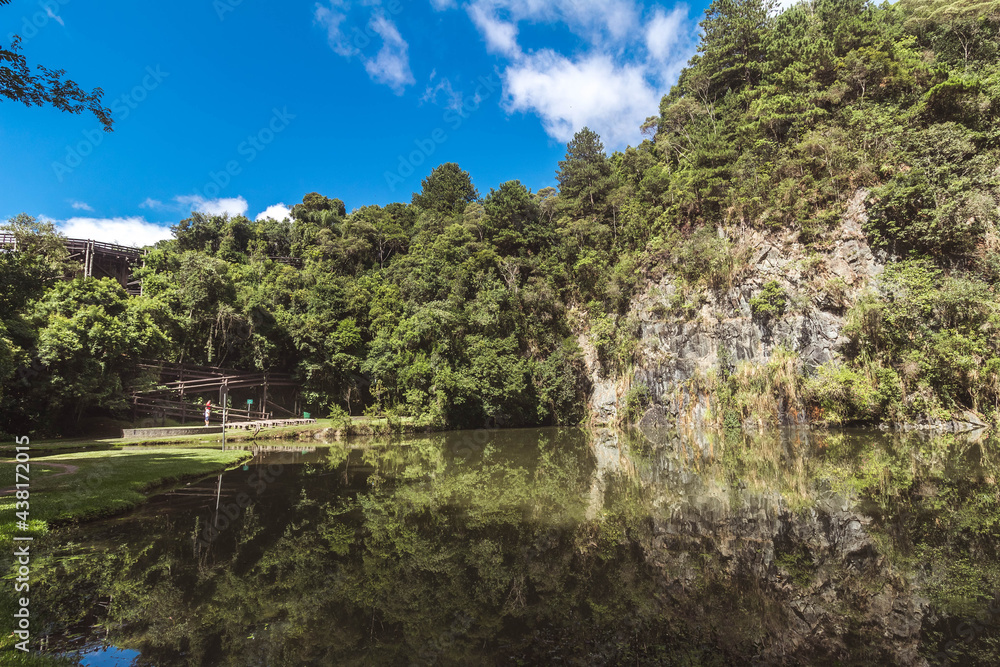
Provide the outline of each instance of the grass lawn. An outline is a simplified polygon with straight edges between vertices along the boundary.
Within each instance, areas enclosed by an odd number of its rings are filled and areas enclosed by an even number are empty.
[[[32,532],[45,532],[51,523],[95,518],[127,510],[145,501],[144,491],[184,479],[203,476],[222,470],[251,458],[250,452],[204,448],[146,447],[104,451],[91,451],[52,455],[30,459],[30,515]],[[13,495],[0,496],[0,546],[10,544],[17,520],[15,516],[17,498]],[[15,480],[15,465],[9,460],[3,464],[0,488],[12,487]]]
[[[348,427],[329,419],[318,419],[316,423],[264,429],[255,435],[252,431],[238,430],[227,431],[227,442],[299,440],[312,440],[313,436],[327,430],[338,431],[345,436],[368,436],[384,434],[390,431],[388,419],[363,416],[354,416]],[[157,438],[86,437],[59,439],[31,439],[32,452],[48,455],[69,449],[81,451],[105,451],[133,445],[155,446],[195,444],[202,445],[213,445],[221,442],[221,433],[211,433],[202,435],[168,436]],[[411,417],[405,417],[398,421],[407,432],[422,431],[426,428],[419,424]],[[14,457],[15,445],[13,438],[0,443],[0,458]],[[10,485],[0,480],[0,488]]]

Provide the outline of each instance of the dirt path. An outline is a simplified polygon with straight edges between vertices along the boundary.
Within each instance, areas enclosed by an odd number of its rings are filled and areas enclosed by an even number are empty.
[[[51,473],[44,475],[48,479],[76,473],[78,470],[78,466],[67,464],[51,462],[36,462],[34,465],[60,469],[63,471],[52,474]],[[14,486],[4,488],[0,489],[0,496],[14,493],[18,489]],[[3,461],[3,464],[16,464],[16,460]]]

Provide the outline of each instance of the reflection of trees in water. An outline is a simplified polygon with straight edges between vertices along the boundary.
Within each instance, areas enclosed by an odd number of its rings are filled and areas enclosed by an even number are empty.
[[[494,432],[480,448],[455,449],[453,433],[408,438],[388,446],[331,449],[326,459],[289,471],[204,552],[195,557],[193,513],[149,515],[98,526],[83,546],[63,546],[36,560],[48,583],[32,602],[48,615],[50,631],[96,624],[118,645],[139,649],[150,665],[436,664],[565,660],[583,663],[727,664],[751,659],[825,662],[918,661],[917,650],[933,653],[946,643],[957,621],[977,614],[995,579],[995,501],[996,457],[991,448],[950,439],[926,440],[798,432],[732,439],[717,434],[683,439],[599,433],[587,441],[577,431]],[[987,651],[992,636],[987,628],[963,646],[966,651]],[[85,535],[68,531],[52,536],[62,544]],[[931,552],[949,562],[917,563]],[[930,591],[934,608],[920,608],[919,600]],[[964,571],[973,557],[982,565]]]

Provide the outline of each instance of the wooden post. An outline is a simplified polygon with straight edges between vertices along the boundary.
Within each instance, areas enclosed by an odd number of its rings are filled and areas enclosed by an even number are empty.
[[[224,452],[226,449],[226,426],[227,414],[228,392],[228,380],[223,380],[223,384],[220,388],[220,402],[222,405],[222,448]]]
[[[221,496],[222,474],[220,473],[218,477],[217,494],[217,499],[216,506],[215,510],[214,523],[217,528],[218,524],[219,512],[219,507]]]
[[[180,370],[180,379],[179,388],[180,398],[182,405],[181,423],[186,425],[186,404],[184,401],[185,397],[184,380],[184,370],[183,365]]]
[[[262,417],[266,419],[267,405],[268,381],[268,376],[266,371],[264,374],[264,381],[262,398],[261,405],[259,409],[262,415]]]

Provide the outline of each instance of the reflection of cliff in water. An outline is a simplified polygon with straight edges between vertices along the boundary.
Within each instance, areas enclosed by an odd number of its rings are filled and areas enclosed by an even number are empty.
[[[597,465],[591,484],[590,517],[631,493],[651,518],[650,532],[638,538],[646,561],[659,572],[660,597],[690,610],[691,623],[714,635],[719,644],[736,643],[738,654],[770,664],[934,664],[954,658],[964,664],[996,664],[996,627],[992,627],[997,533],[979,536],[993,563],[980,562],[962,591],[950,589],[956,579],[952,561],[919,562],[922,554],[948,554],[967,563],[970,555],[962,552],[964,525],[950,525],[925,510],[939,507],[929,488],[956,483],[967,490],[985,482],[993,499],[993,518],[983,522],[995,528],[997,488],[983,452],[988,445],[974,437],[829,433],[794,430],[729,437],[719,433],[633,432],[625,434],[600,429],[591,441]],[[964,501],[961,492],[948,498],[960,506]],[[956,591],[966,604],[954,609]],[[603,497],[618,487],[618,499]],[[929,532],[916,515],[935,526]]]

